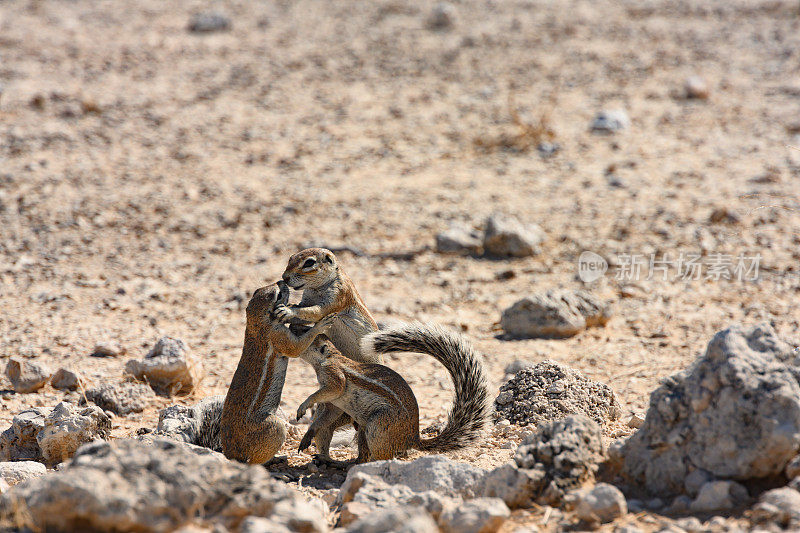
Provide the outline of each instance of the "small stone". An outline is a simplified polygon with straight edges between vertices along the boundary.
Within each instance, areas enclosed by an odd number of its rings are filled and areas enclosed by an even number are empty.
[[[438,533],[439,529],[429,514],[414,507],[394,507],[387,509],[381,509],[370,512],[365,512],[355,521],[351,522],[344,533],[383,533],[387,532],[406,533]]]
[[[684,87],[686,99],[706,99],[710,96],[710,91],[707,84],[703,78],[693,75],[686,79]]]
[[[784,470],[785,474],[788,479],[793,479],[800,476],[800,455],[796,456],[788,462]]]
[[[714,209],[709,218],[709,222],[716,224],[720,223],[727,224],[737,224],[741,222],[741,217],[736,213],[731,211],[724,207]]]
[[[611,306],[588,293],[583,291],[550,290],[523,298],[504,310],[501,316],[500,325],[507,334],[516,338],[564,338],[573,336],[587,328],[603,326],[609,321],[612,315]]]
[[[591,130],[595,132],[609,134],[618,132],[629,128],[630,124],[630,119],[626,111],[619,109],[605,110],[598,113],[592,123]]]
[[[667,509],[666,512],[670,514],[676,514],[685,513],[689,511],[692,501],[690,497],[686,495],[680,495],[675,498]]]
[[[684,530],[688,533],[698,533],[704,529],[702,524],[698,518],[694,517],[687,517],[676,520],[675,525]]]
[[[455,7],[451,4],[447,2],[440,2],[434,6],[427,19],[426,24],[426,28],[433,30],[447,30],[452,28],[455,24],[457,15]]]
[[[757,505],[753,509],[753,516],[754,520],[760,522],[771,521],[776,522],[780,525],[785,527],[791,522],[797,522],[800,518],[800,492],[787,487],[784,487],[770,490],[762,494]]]
[[[77,407],[67,402],[60,402],[44,420],[44,427],[36,436],[45,464],[54,465],[69,459],[82,444],[109,437],[111,426],[111,420],[103,410],[95,406]]]
[[[96,344],[91,354],[94,357],[115,357],[123,355],[127,352],[119,343],[112,341],[104,341]]]
[[[483,250],[483,245],[481,237],[479,233],[471,228],[461,225],[452,225],[449,229],[436,235],[436,248],[438,253],[447,254],[476,255],[480,255]]]
[[[45,420],[45,413],[39,409],[33,408],[22,411],[13,417],[11,426],[0,435],[0,458],[4,461],[39,461],[43,460],[42,454],[36,438],[37,434],[44,428]]]
[[[627,514],[627,503],[624,496],[621,491],[612,485],[604,483],[599,483],[592,488],[579,493],[579,498],[576,509],[576,513],[579,518],[590,523],[608,523],[623,515]]]
[[[530,223],[523,223],[514,217],[499,213],[495,213],[488,218],[486,222],[483,244],[484,251],[488,255],[496,257],[525,257],[535,255],[540,252],[540,245],[543,241],[545,236],[543,231],[538,225]]]
[[[22,359],[15,357],[9,359],[6,369],[6,374],[12,384],[15,391],[19,393],[28,393],[36,391],[43,387],[49,380],[52,373],[50,369],[44,364]]]
[[[115,384],[107,383],[86,391],[86,398],[104,410],[119,415],[125,415],[142,411],[146,408],[148,399],[154,397],[154,393],[150,387],[142,383],[128,382]]]
[[[51,385],[55,388],[61,390],[75,390],[78,388],[82,381],[78,373],[72,370],[65,368],[61,368],[51,377]]]
[[[492,533],[498,531],[510,515],[510,511],[506,504],[500,498],[475,498],[448,509],[441,514],[439,524],[444,533]]]
[[[708,472],[702,469],[695,469],[687,475],[684,481],[684,486],[687,494],[692,497],[696,497],[702,487],[709,482],[715,481],[715,477]]]
[[[651,510],[659,510],[663,508],[664,506],[664,501],[660,498],[652,498],[646,502],[646,507]]]
[[[532,361],[519,359],[515,359],[515,360],[507,365],[504,369],[504,373],[507,374],[516,375],[519,371],[535,366],[536,363]]]
[[[629,419],[627,423],[628,427],[636,429],[640,428],[644,422],[644,417],[637,414],[633,414]]]
[[[203,12],[193,16],[188,25],[188,30],[193,33],[209,33],[226,31],[231,28],[231,22],[228,16],[219,12]]]
[[[690,504],[690,509],[695,512],[706,512],[731,509],[737,506],[747,500],[748,494],[746,488],[736,482],[730,481],[712,481],[703,485],[694,501]]]
[[[202,377],[203,364],[191,354],[187,345],[181,340],[164,336],[156,344],[150,352],[142,360],[132,359],[127,362],[125,368],[126,373],[141,381],[146,381],[158,395],[168,396],[189,394]]]
[[[41,476],[47,473],[47,469],[42,463],[34,461],[14,461],[12,462],[0,462],[0,476],[10,487],[31,478]]]

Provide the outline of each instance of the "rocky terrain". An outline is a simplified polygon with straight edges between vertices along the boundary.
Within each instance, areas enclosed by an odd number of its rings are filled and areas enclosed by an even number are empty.
[[[5,527],[240,531],[556,531],[560,530],[661,531],[791,530],[800,527],[800,360],[800,268],[800,13],[796,2],[774,0],[626,1],[307,2],[11,1],[0,3],[0,370],[0,519]],[[497,413],[481,445],[436,457],[422,454],[341,470],[320,467],[295,449],[309,419],[291,423],[282,463],[246,468],[213,453],[199,413],[225,392],[241,352],[245,306],[254,289],[279,278],[289,255],[312,244],[332,248],[378,321],[429,320],[466,333],[484,357]],[[442,423],[453,391],[449,377],[432,359],[405,354],[387,360],[411,385],[420,403],[422,428]],[[311,368],[291,362],[282,401],[288,414],[317,386]],[[335,437],[337,458],[353,457],[352,431]]]

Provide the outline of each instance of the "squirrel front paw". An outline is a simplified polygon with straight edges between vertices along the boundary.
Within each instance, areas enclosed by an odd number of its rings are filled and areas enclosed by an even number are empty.
[[[297,411],[297,419],[298,421],[303,418],[306,412],[311,406],[311,404],[306,401],[304,401],[300,406]]]
[[[316,323],[319,327],[319,334],[327,334],[331,330],[334,325],[337,318],[335,314],[331,314],[324,317]]]
[[[277,319],[282,322],[288,322],[291,318],[295,318],[296,314],[292,309],[285,305],[281,304],[274,307],[274,313]]]

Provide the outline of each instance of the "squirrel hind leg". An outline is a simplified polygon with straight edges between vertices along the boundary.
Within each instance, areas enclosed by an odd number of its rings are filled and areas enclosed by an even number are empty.
[[[259,427],[247,433],[243,439],[247,444],[243,447],[247,458],[247,462],[251,464],[263,464],[273,459],[275,455],[280,449],[285,441],[287,433],[284,423],[276,417],[271,416],[261,423]]]

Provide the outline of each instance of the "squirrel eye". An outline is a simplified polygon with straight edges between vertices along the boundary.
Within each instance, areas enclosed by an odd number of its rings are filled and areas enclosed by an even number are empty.
[[[314,259],[308,259],[304,262],[303,267],[304,268],[308,268],[313,267],[316,262]]]

